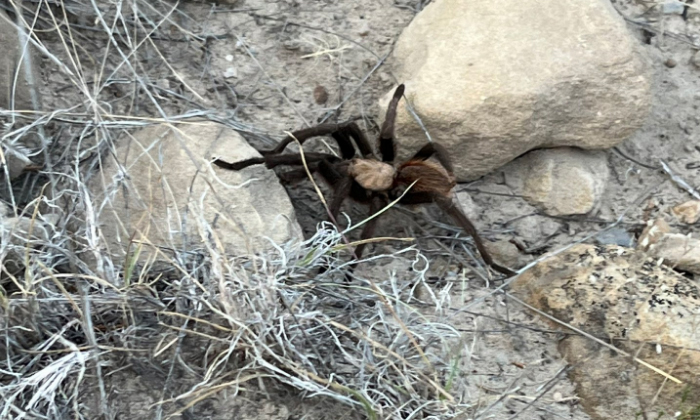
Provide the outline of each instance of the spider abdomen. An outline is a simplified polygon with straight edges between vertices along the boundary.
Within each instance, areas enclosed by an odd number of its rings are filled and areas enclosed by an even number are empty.
[[[368,190],[380,192],[386,191],[390,189],[394,183],[394,179],[396,174],[394,167],[387,163],[375,160],[365,159],[353,159],[348,167],[348,174],[359,184],[364,188]]]
[[[397,168],[396,184],[407,187],[415,181],[416,182],[410,190],[414,192],[423,192],[438,193],[444,196],[450,196],[452,191],[456,184],[455,177],[451,174],[441,165],[432,161],[416,160],[409,160]]]

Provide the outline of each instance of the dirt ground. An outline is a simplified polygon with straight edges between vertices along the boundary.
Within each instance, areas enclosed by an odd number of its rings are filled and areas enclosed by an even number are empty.
[[[241,0],[216,7],[206,2],[182,1],[171,15],[179,24],[171,28],[172,38],[158,40],[158,49],[172,69],[167,68],[154,49],[144,49],[138,63],[152,77],[146,82],[161,87],[168,116],[199,108],[217,108],[222,116],[250,127],[243,134],[254,147],[269,147],[286,132],[323,121],[342,121],[359,116],[361,128],[376,134],[376,101],[396,84],[387,58],[397,37],[425,2],[416,0],[296,1]],[[595,213],[579,218],[556,218],[545,216],[519,198],[513,197],[503,178],[506,167],[472,183],[457,186],[471,195],[471,203],[461,198],[482,234],[493,241],[517,238],[533,253],[523,261],[595,234],[625,214],[622,222],[607,235],[588,240],[629,244],[650,217],[663,214],[680,233],[697,232],[697,228],[678,225],[669,215],[669,208],[690,198],[689,194],[677,186],[660,167],[662,158],[679,177],[696,186],[700,175],[700,68],[690,62],[700,42],[700,13],[685,18],[679,14],[643,13],[651,2],[612,1],[623,17],[649,26],[629,22],[629,31],[638,39],[653,68],[653,109],[644,127],[608,155],[612,174],[604,199]],[[460,248],[461,242],[444,238],[458,231],[444,224],[438,210],[393,209],[380,223],[377,236],[417,237],[416,248],[428,259],[433,290],[442,291],[450,309],[424,309],[429,320],[448,322],[463,333],[461,372],[470,378],[462,396],[481,409],[480,419],[589,419],[578,404],[573,384],[567,379],[557,347],[558,334],[543,328],[533,315],[507,302],[462,265],[471,258]],[[314,399],[300,400],[283,389],[264,390],[252,385],[245,394],[234,398],[223,393],[202,402],[180,418],[302,419],[361,418],[361,414],[335,403]],[[152,417],[152,404],[162,398],[151,374],[134,376],[126,369],[110,377],[111,384],[121,396],[115,403],[123,419]],[[304,182],[288,188],[305,234],[313,232],[326,213],[312,188]],[[44,60],[45,108],[62,109],[79,94],[49,60]],[[124,99],[122,94],[136,88],[126,81],[115,81],[110,105],[114,114],[157,116],[161,111],[131,95]],[[409,255],[403,258],[389,257],[375,260],[361,269],[372,276],[404,275],[425,262]],[[343,209],[354,222],[362,219],[367,209],[350,203]],[[386,242],[370,248],[373,254],[392,253],[403,244]],[[210,35],[204,45],[187,38],[187,32]],[[105,47],[95,43],[89,48],[97,64]],[[60,41],[48,39],[60,50]],[[77,21],[88,27],[94,23]]]

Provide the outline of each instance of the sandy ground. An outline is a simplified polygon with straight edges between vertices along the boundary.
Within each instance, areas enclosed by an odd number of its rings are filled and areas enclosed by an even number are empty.
[[[412,0],[302,1],[239,0],[236,4],[212,8],[200,2],[183,2],[173,15],[185,31],[212,34],[204,48],[183,38],[183,31],[173,30],[175,40],[159,42],[160,52],[187,84],[178,81],[153,52],[144,53],[140,63],[153,78],[148,82],[181,94],[170,98],[167,114],[179,113],[198,105],[220,109],[222,114],[254,128],[260,135],[245,135],[255,147],[268,147],[285,132],[318,123],[360,117],[360,126],[376,134],[376,101],[396,83],[384,62],[399,34],[414,16],[421,2]],[[593,234],[628,212],[613,239],[621,242],[639,233],[645,220],[691,198],[659,169],[661,159],[690,184],[696,185],[700,168],[700,113],[700,69],[689,62],[695,51],[689,44],[698,33],[698,16],[685,20],[678,14],[666,14],[650,24],[679,36],[645,33],[639,25],[629,23],[629,30],[640,42],[654,69],[653,110],[645,126],[608,156],[612,174],[603,202],[595,213],[582,218],[550,218],[520,199],[497,194],[509,194],[502,169],[470,184],[457,187],[471,195],[470,211],[480,231],[491,240],[519,238],[536,256]],[[557,350],[557,334],[547,330],[530,314],[492,294],[481,279],[474,278],[446,248],[469,260],[456,241],[443,240],[443,249],[432,239],[454,233],[436,222],[443,219],[435,208],[422,211],[395,210],[383,219],[376,235],[419,237],[418,247],[431,263],[430,276],[434,290],[449,290],[450,309],[435,312],[426,306],[426,314],[436,321],[448,321],[463,333],[461,372],[470,377],[462,398],[484,409],[481,419],[588,419],[577,403],[574,387],[562,372],[565,365]],[[279,389],[267,394],[252,387],[245,397],[225,398],[223,394],[197,405],[192,413],[196,418],[333,419],[359,416],[342,407],[312,400],[303,403]],[[160,398],[146,375],[133,377],[126,370],[112,377],[121,390],[120,409],[136,418],[140,406],[148,413],[150,403]],[[307,182],[288,188],[304,231],[311,233],[325,213]],[[73,89],[57,90],[68,85],[64,75],[56,71],[43,71],[47,87],[46,105],[50,108],[72,103]],[[158,116],[158,111],[144,102],[120,99],[120,90],[133,89],[133,85],[114,83],[113,112]],[[411,259],[385,258],[363,267],[371,276],[401,275],[411,270]],[[629,19],[645,21],[643,4],[617,0],[614,5]],[[349,203],[344,209],[353,220],[361,220],[366,209]],[[386,243],[374,247],[373,253],[390,252],[400,245]],[[99,58],[103,48],[94,44],[92,53]],[[674,225],[685,234],[694,228]],[[668,59],[676,60],[674,68],[666,65]]]

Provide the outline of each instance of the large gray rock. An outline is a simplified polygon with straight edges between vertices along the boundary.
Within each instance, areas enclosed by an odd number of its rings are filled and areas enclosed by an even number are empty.
[[[133,253],[137,248],[136,243],[129,248],[131,238],[144,244],[140,256],[142,260],[156,252],[157,246],[169,256],[172,249],[200,250],[209,233],[206,229],[210,225],[214,239],[222,244],[225,252],[237,255],[262,252],[273,248],[271,241],[277,244],[302,237],[289,197],[273,172],[259,164],[241,171],[228,171],[210,164],[211,158],[216,156],[228,161],[236,161],[260,155],[238,133],[219,124],[198,122],[193,124],[159,125],[144,129],[134,134],[132,138],[122,138],[117,147],[115,160],[110,154],[106,159],[101,174],[94,176],[89,185],[95,206],[99,211],[98,219],[105,244],[110,255],[122,261],[129,250]]]
[[[459,182],[474,179],[503,165],[518,156],[535,148],[573,146],[588,149],[608,148],[621,142],[641,126],[650,109],[650,80],[647,63],[639,53],[636,42],[629,34],[624,22],[607,0],[526,0],[504,3],[490,0],[441,0],[429,4],[401,34],[393,54],[392,62],[396,80],[406,84],[406,95],[434,141],[442,143],[451,153]],[[397,134],[403,159],[427,141],[423,131],[401,102],[397,118]],[[382,115],[394,89],[380,103]]]
[[[700,351],[700,332],[697,327],[700,316],[700,290],[696,284],[641,252],[617,246],[597,246],[579,244],[558,255],[546,259],[524,273],[511,285],[513,295],[553,317],[587,333],[679,379],[682,383],[677,383],[649,368],[586,337],[571,335],[560,341],[559,348],[572,368],[570,373],[583,407],[593,419],[674,418],[672,414],[695,408],[700,400]],[[570,332],[563,324],[549,322],[551,326]],[[657,417],[661,411],[671,414],[666,417]]]
[[[602,151],[591,151],[566,147],[568,148],[543,149],[530,152],[514,161],[505,167],[506,183],[529,203],[549,215],[555,216],[588,214],[598,205],[604,193],[609,174],[609,170],[606,153]]]

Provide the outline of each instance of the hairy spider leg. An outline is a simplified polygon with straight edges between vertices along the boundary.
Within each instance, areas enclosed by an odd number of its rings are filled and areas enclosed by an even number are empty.
[[[308,179],[308,174],[306,168],[299,168],[295,169],[289,170],[278,174],[279,179],[284,183],[288,184],[303,180]],[[315,162],[310,164],[307,163],[308,169],[311,174],[318,172],[319,168],[319,162]]]
[[[363,157],[369,157],[374,155],[369,142],[364,134],[354,121],[342,123],[327,123],[295,131],[283,139],[274,149],[265,151],[260,151],[261,155],[281,154],[288,145],[296,140],[302,144],[310,138],[327,135],[332,135],[336,141],[340,149],[341,155],[344,159],[349,159],[355,157],[356,151],[350,139],[354,140]]]
[[[348,282],[352,280],[351,276],[357,266],[360,259],[361,259],[365,249],[368,244],[366,243],[360,243],[353,251],[353,261],[349,266],[348,271],[346,274],[346,279]],[[370,209],[368,215],[373,216],[383,208],[387,203],[385,199],[381,196],[379,194],[373,193],[370,202]],[[372,237],[376,229],[377,221],[380,216],[377,216],[368,221],[363,227],[359,241],[363,241]]]
[[[378,140],[379,151],[384,162],[393,162],[396,156],[396,148],[394,139],[395,133],[395,123],[398,104],[404,93],[405,87],[402,83],[397,88],[388,106],[384,122],[383,122]]]
[[[265,164],[267,168],[271,169],[277,166],[284,165],[303,165],[303,161],[300,154],[287,154],[283,155],[266,155],[262,157],[252,158],[238,162],[231,163],[218,159],[214,160],[212,163],[222,168],[230,170],[240,170],[253,165],[260,164]],[[304,157],[308,165],[323,160],[327,160],[331,162],[340,161],[340,159],[333,155],[324,153],[305,153]]]
[[[502,266],[495,262],[485,247],[482,240],[475,227],[463,212],[459,208],[452,199],[438,194],[426,192],[409,192],[401,199],[400,203],[405,204],[422,204],[435,202],[441,210],[450,216],[466,233],[472,237],[477,248],[484,262],[495,270],[508,276],[512,276],[516,274],[514,271]]]
[[[425,145],[413,156],[411,160],[422,160],[424,161],[430,158],[434,155],[438,161],[448,172],[452,174],[454,173],[454,169],[450,159],[447,150],[443,146],[438,143],[431,142]]]
[[[376,229],[377,220],[382,216],[377,216],[366,222],[361,233],[360,241],[363,241],[373,236]],[[387,204],[383,197],[377,194],[373,194],[370,204],[369,216],[373,216],[383,208]],[[355,258],[359,259],[362,257],[364,250],[368,244],[366,243],[361,243],[355,248],[354,253]]]
[[[341,154],[346,160],[355,156],[355,150],[353,149],[351,154],[346,156],[346,153],[343,152],[343,144],[352,145],[350,138],[354,140],[359,150],[362,157],[369,158],[375,157],[374,152],[368,140],[356,123],[352,122],[340,130],[331,134],[339,145],[341,149]]]

